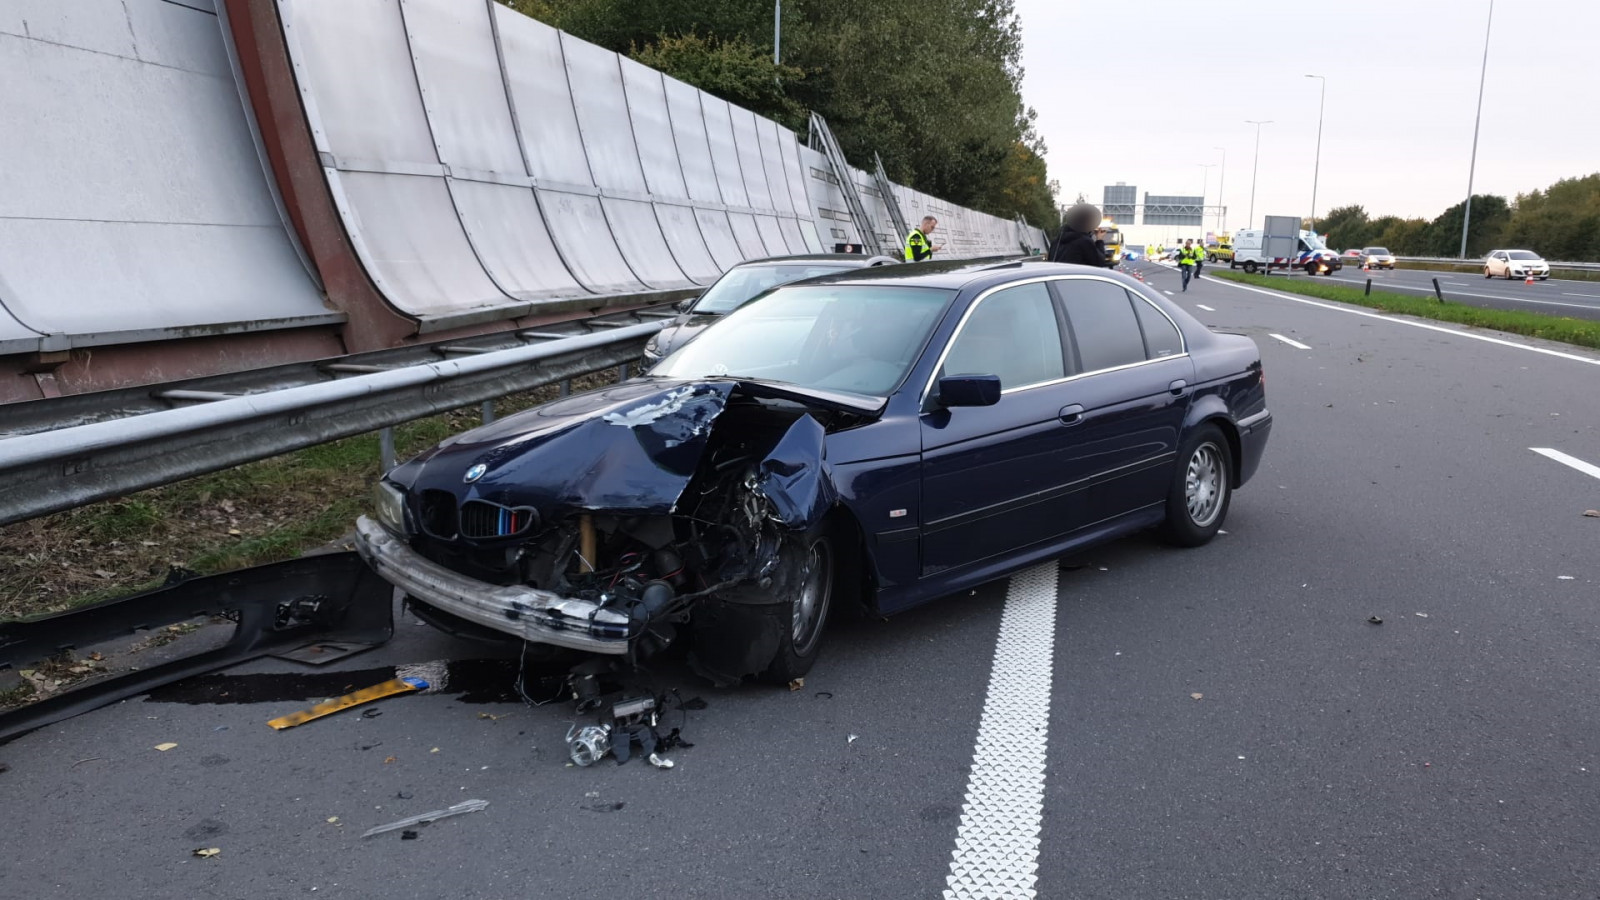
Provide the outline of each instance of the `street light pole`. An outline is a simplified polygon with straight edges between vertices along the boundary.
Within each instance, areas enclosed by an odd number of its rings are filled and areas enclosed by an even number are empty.
[[[1320,169],[1320,147],[1323,125],[1323,114],[1325,107],[1325,96],[1326,80],[1324,76],[1308,74],[1304,77],[1318,79],[1321,84],[1321,97],[1319,103],[1319,119],[1314,170],[1313,191],[1311,206],[1311,226],[1309,230],[1315,233],[1317,188]]]
[[[1247,222],[1247,228],[1253,227],[1253,215],[1259,160],[1259,146],[1261,126],[1265,124],[1271,124],[1273,120],[1256,121],[1252,120],[1245,120],[1247,124],[1255,124],[1257,129],[1252,177],[1252,184],[1249,216]]]
[[[1226,162],[1226,149],[1219,146],[1213,148],[1222,151],[1221,170],[1219,174],[1219,182],[1218,227],[1219,233],[1225,233],[1225,184]]]
[[[1205,199],[1208,187],[1209,177],[1209,169],[1216,166],[1216,164],[1195,164],[1204,170],[1203,175],[1203,182],[1201,210],[1201,226],[1203,232],[1204,222],[1204,213]]]
[[[774,47],[773,60],[774,66],[778,66],[780,62],[781,20],[781,0],[775,0],[774,25]]]
[[[1466,258],[1468,232],[1472,195],[1472,190],[1475,171],[1475,159],[1481,121],[1481,111],[1485,82],[1490,33],[1492,25],[1493,0],[1490,0],[1482,67],[1480,74],[1480,91],[1475,121],[1471,160],[1469,167],[1469,185],[1464,210],[1462,235],[1459,255],[1462,260]]]

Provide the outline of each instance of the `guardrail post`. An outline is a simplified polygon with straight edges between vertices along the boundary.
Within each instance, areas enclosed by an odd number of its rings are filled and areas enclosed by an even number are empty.
[[[629,376],[629,364],[625,362],[618,366],[617,375],[617,380],[619,383],[627,380]]]
[[[1443,303],[1445,302],[1439,280],[1438,278],[1433,278],[1432,281],[1436,296],[1438,302]]]
[[[481,406],[481,424],[487,425],[495,420],[495,406],[493,400],[485,400]]]
[[[383,427],[379,431],[380,464],[382,473],[386,473],[395,466],[395,451],[393,427]]]
[[[559,386],[558,396],[562,398],[570,396],[571,392],[571,383],[570,379],[564,379],[560,381]]]
[[[1369,277],[1366,281],[1364,293],[1365,296],[1370,296],[1371,291],[1372,287],[1372,279]]]

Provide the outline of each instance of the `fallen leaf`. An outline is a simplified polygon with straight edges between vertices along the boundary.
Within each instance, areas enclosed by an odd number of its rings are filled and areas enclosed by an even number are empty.
[[[397,759],[395,756],[391,755],[384,759],[384,764],[389,764],[394,763]]]
[[[233,536],[237,536],[242,535],[242,531],[236,528],[228,528],[228,534]]]
[[[191,852],[195,857],[204,858],[211,858],[220,854],[220,848],[197,848]]]
[[[1203,699],[1203,693],[1196,692],[1190,694],[1191,699],[1198,701]]]
[[[486,719],[492,721],[498,721],[498,719],[505,717],[510,714],[501,714],[497,715],[484,712],[480,712],[477,717],[480,719]]]
[[[804,677],[794,679],[789,682],[788,686],[791,691],[796,691],[804,687]]]
[[[179,744],[172,742],[166,742],[154,746],[154,749],[163,752],[176,748]]]

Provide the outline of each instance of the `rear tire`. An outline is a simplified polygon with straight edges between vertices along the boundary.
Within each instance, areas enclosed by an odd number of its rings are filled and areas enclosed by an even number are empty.
[[[1492,278],[1492,273],[1490,269],[1486,266],[1484,270],[1484,276],[1486,280]]]
[[[1244,264],[1244,268],[1247,274],[1253,275],[1257,273],[1258,269],[1257,263],[1250,261]]]
[[[1231,501],[1233,474],[1231,448],[1218,426],[1208,423],[1195,430],[1181,446],[1166,503],[1166,518],[1161,528],[1162,537],[1176,546],[1195,547],[1209,542],[1222,527]]]

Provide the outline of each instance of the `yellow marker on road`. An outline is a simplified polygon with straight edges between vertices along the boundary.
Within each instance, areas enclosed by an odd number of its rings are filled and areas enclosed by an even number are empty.
[[[408,677],[392,679],[319,704],[310,709],[270,720],[267,724],[275,730],[283,730],[315,720],[339,711],[391,696],[428,689],[429,683],[419,678]]]

